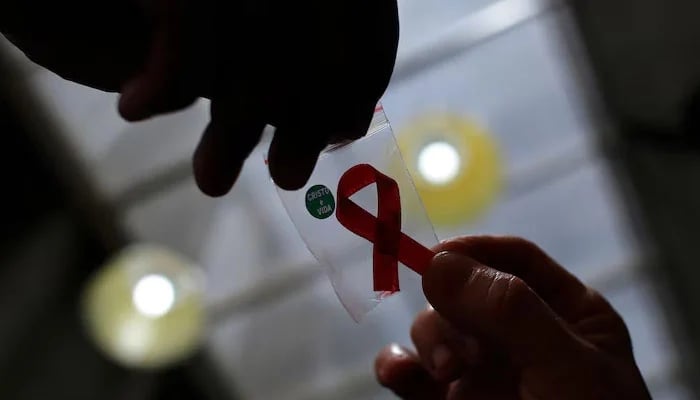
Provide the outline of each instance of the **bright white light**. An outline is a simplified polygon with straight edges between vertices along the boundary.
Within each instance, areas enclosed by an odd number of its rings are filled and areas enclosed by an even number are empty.
[[[164,315],[170,311],[174,304],[175,300],[175,289],[171,280],[161,275],[153,275],[143,276],[134,287],[132,294],[132,301],[137,310],[144,315],[151,317],[159,317]]]
[[[431,183],[436,184],[445,184],[451,181],[457,176],[460,166],[460,156],[455,147],[445,142],[440,141],[433,142],[425,146],[420,152],[418,158],[418,170],[425,179]]]

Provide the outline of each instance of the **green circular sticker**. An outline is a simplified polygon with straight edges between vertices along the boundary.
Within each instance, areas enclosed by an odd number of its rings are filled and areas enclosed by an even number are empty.
[[[335,209],[335,201],[332,193],[326,186],[320,185],[315,185],[308,190],[306,194],[306,208],[313,217],[320,219],[325,219],[331,216]]]

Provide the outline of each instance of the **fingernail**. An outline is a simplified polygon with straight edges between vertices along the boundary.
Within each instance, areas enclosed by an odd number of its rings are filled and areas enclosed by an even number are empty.
[[[130,82],[128,83],[122,87],[121,94],[121,101],[124,102],[128,103],[133,101],[133,99],[138,92],[139,88],[137,84],[134,82]]]
[[[461,256],[457,253],[456,253],[449,251],[441,251],[436,254],[431,261],[431,264],[435,265],[439,264],[443,264],[451,261]]]
[[[476,261],[465,255],[454,251],[443,251],[436,254],[431,261],[431,269],[439,269],[448,270],[452,273],[456,273],[462,275],[469,272],[474,267],[480,265]]]
[[[132,82],[131,82],[122,87],[120,92],[119,101],[119,106],[120,112],[125,113],[129,113],[131,110],[132,104],[138,92],[138,86]]]
[[[436,378],[441,378],[450,373],[451,363],[453,356],[451,352],[447,346],[441,344],[434,348],[432,355],[433,372]]]
[[[152,114],[150,110],[146,109],[146,105],[140,97],[141,95],[141,88],[138,82],[130,82],[123,87],[118,103],[118,110],[122,117],[128,121],[132,121],[133,122],[143,120],[149,118]]]
[[[139,90],[137,86],[133,84],[128,84],[122,91],[118,101],[118,110],[121,116],[128,121],[136,121],[140,119],[144,113],[139,108],[137,99]]]

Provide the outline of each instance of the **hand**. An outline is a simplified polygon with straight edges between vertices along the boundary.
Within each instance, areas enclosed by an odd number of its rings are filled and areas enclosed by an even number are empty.
[[[649,400],[650,396],[633,357],[630,337],[622,319],[602,296],[583,284],[531,243],[515,238],[465,237],[441,244],[432,265],[423,278],[424,292],[432,307],[417,317],[410,332],[418,354],[395,345],[389,346],[378,355],[375,368],[379,381],[403,399],[498,400],[571,400],[610,399]]]
[[[269,153],[270,172],[277,184],[284,189],[298,189],[307,182],[321,150],[330,143],[358,138],[366,133],[376,104],[386,88],[394,65],[398,41],[398,16],[396,0],[351,0],[292,2],[281,0],[239,0],[235,2],[215,0],[149,0],[40,2],[23,0],[10,0],[0,7],[0,31],[36,62],[68,79],[103,90],[122,92],[118,110],[127,120],[136,121],[179,110],[190,105],[199,97],[211,98],[211,120],[194,155],[194,171],[198,185],[207,195],[218,196],[227,193],[237,178],[244,162],[259,140],[266,124],[277,128]]]

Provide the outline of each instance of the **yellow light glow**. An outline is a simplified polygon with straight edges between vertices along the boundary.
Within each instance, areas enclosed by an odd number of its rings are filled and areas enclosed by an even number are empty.
[[[141,245],[127,248],[111,259],[89,282],[83,296],[83,314],[87,332],[97,346],[106,356],[127,367],[146,368],[159,368],[171,365],[189,356],[198,348],[204,331],[204,310],[202,278],[199,269],[181,256],[159,247]]]
[[[500,191],[502,183],[502,163],[496,141],[493,135],[484,128],[468,118],[447,114],[437,114],[432,116],[419,118],[397,132],[397,141],[406,165],[413,179],[427,213],[433,223],[437,226],[451,227],[471,222],[483,214],[495,201]]]

